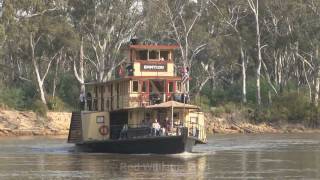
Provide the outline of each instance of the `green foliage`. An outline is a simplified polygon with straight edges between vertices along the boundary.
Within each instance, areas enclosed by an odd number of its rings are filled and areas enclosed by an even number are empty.
[[[214,116],[221,117],[225,112],[225,110],[223,106],[219,106],[217,107],[212,107],[210,110],[210,111]]]
[[[228,103],[223,106],[225,110],[226,113],[231,113],[237,110],[238,109],[236,104],[231,102]]]
[[[79,85],[77,81],[73,75],[69,74],[64,74],[66,75],[61,76],[60,85],[59,83],[58,92],[58,97],[70,107],[77,107],[78,104],[79,92],[80,94]]]
[[[6,106],[10,108],[15,108],[20,109],[24,107],[24,101],[23,103],[24,96],[24,92],[22,89],[4,88],[2,89],[0,89],[0,104],[2,104],[2,106]]]
[[[3,106],[10,108],[19,110],[30,109],[30,104],[32,104],[34,97],[34,90],[28,86],[26,83],[24,87],[24,88],[13,87],[1,88],[0,91],[0,103]]]
[[[48,108],[47,107],[41,100],[38,100],[34,101],[34,102],[32,106],[32,110],[38,115],[42,117],[46,117],[47,115]]]
[[[203,95],[198,95],[191,99],[191,103],[201,107],[203,111],[210,111],[210,100],[207,96]]]
[[[58,97],[54,97],[51,96],[47,97],[47,102],[48,110],[55,111],[66,111],[66,106],[64,102]]]
[[[274,101],[271,106],[266,107],[257,109],[256,108],[254,118],[255,122],[261,122],[265,121],[274,123],[275,122],[299,123],[309,122],[308,124],[310,125],[310,122],[316,121],[317,121],[318,112],[318,108],[313,107],[310,103],[309,98],[297,92],[289,92],[274,98]]]
[[[240,81],[237,82],[232,84],[222,85],[217,86],[213,89],[209,86],[212,86],[208,83],[203,90],[202,93],[203,94],[208,97],[210,103],[208,104],[211,106],[218,106],[222,105],[227,104],[230,102],[237,103],[241,103],[242,99],[242,85]],[[256,100],[256,83],[254,79],[251,79],[247,81],[247,98],[248,104],[255,104]],[[268,102],[268,93],[271,89],[269,85],[268,85],[266,81],[262,80],[261,83],[261,94],[263,102],[263,103],[267,104]]]

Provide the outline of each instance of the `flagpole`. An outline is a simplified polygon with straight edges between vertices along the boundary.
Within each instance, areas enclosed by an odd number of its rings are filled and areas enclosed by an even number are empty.
[[[173,102],[172,100],[171,113],[171,130],[173,130]]]

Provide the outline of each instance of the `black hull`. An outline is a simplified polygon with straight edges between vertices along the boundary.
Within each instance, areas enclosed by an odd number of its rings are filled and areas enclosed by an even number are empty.
[[[112,153],[133,154],[150,154],[148,153],[157,154],[175,154],[185,152],[192,152],[192,148],[195,144],[196,140],[192,138],[188,137],[180,136],[165,136],[163,137],[151,137],[131,139],[119,140],[115,140],[95,141],[85,142],[76,144],[80,151],[90,152],[107,153]]]

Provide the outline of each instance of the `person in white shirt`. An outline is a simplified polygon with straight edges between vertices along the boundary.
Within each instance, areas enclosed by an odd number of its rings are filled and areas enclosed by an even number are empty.
[[[158,136],[159,134],[160,129],[161,127],[156,118],[152,124],[152,129],[153,135],[154,135]]]
[[[84,110],[86,97],[84,91],[82,91],[81,90],[79,99],[80,101],[80,110]]]

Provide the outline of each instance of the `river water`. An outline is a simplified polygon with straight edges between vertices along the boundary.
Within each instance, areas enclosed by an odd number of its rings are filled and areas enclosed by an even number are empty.
[[[67,144],[65,138],[57,137],[30,137],[0,138],[0,179],[19,179],[23,180],[28,179],[191,179],[189,180],[198,179],[320,179],[320,134],[274,134],[252,135],[238,135],[217,135],[209,137],[207,145],[199,145],[194,148],[195,153],[186,153],[174,155],[132,155],[110,154],[97,154],[77,152],[73,145]]]

